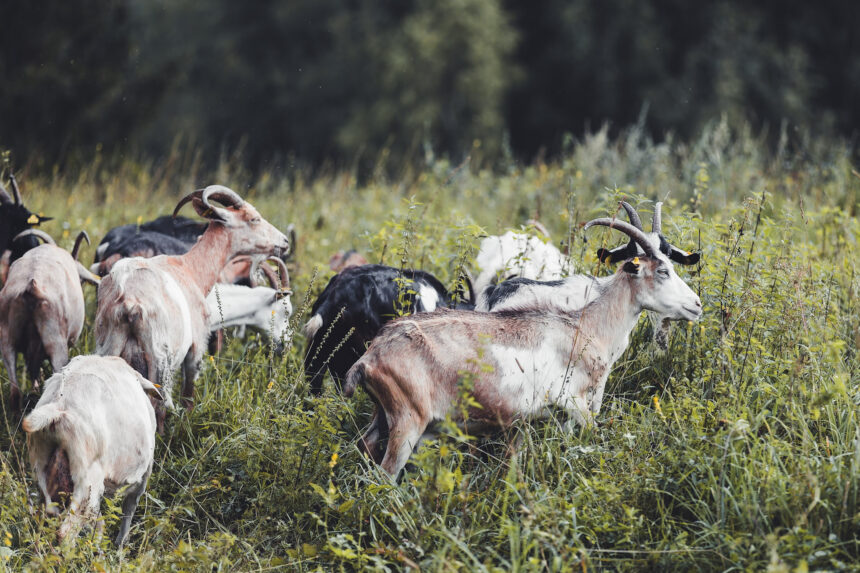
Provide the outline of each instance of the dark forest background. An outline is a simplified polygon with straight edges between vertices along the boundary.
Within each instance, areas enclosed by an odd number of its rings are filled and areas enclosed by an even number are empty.
[[[14,0],[0,3],[0,148],[11,149],[16,163],[47,167],[84,159],[97,152],[163,157],[179,144],[195,148],[208,161],[238,149],[249,166],[322,165],[350,166],[360,162],[422,160],[429,152],[456,160],[469,156],[485,165],[511,158],[526,161],[560,152],[569,133],[575,137],[606,122],[616,131],[638,121],[654,138],[694,136],[705,123],[724,117],[731,123],[749,125],[773,138],[785,130],[853,138],[860,125],[860,1],[728,0],[690,2],[686,0],[299,0],[282,1],[188,0]]]

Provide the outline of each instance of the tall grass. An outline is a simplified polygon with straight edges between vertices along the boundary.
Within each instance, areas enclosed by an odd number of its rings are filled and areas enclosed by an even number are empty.
[[[354,570],[359,568],[504,571],[616,569],[621,570],[758,570],[857,569],[860,558],[860,295],[857,253],[860,176],[852,165],[851,150],[839,144],[801,140],[770,153],[752,133],[733,133],[718,121],[696,141],[653,143],[635,129],[613,142],[603,130],[570,145],[562,161],[510,166],[500,174],[435,160],[414,178],[360,183],[351,174],[248,174],[228,157],[213,173],[202,170],[193,153],[180,152],[160,163],[104,160],[77,172],[27,177],[21,183],[30,208],[58,218],[43,227],[67,246],[81,227],[97,238],[112,226],[169,212],[182,192],[216,181],[236,188],[280,228],[294,221],[301,232],[293,278],[296,328],[306,320],[310,303],[331,275],[325,264],[333,250],[355,247],[377,262],[425,268],[453,287],[459,266],[471,259],[481,234],[502,232],[536,215],[570,251],[573,272],[610,273],[594,259],[597,246],[623,240],[598,230],[585,245],[576,227],[588,218],[612,212],[622,195],[648,213],[651,199],[664,200],[664,230],[674,243],[703,253],[701,266],[679,271],[702,297],[706,313],[698,324],[676,324],[664,353],[652,344],[652,325],[644,317],[611,375],[598,426],[565,434],[558,419],[516,426],[524,444],[516,457],[505,458],[504,436],[474,439],[451,427],[412,458],[412,469],[395,485],[357,452],[353,443],[369,420],[370,403],[363,394],[348,402],[331,389],[320,399],[309,398],[301,369],[302,336],[284,356],[273,355],[264,337],[228,341],[225,352],[205,362],[197,389],[198,408],[172,415],[156,450],[156,468],[134,521],[128,548],[118,553],[106,537],[83,536],[75,546],[53,544],[57,521],[45,518],[28,466],[24,436],[4,409],[0,445],[0,564],[8,570]],[[94,293],[87,289],[89,323],[74,353],[91,353]],[[108,528],[115,526],[120,509],[110,500],[104,506]]]

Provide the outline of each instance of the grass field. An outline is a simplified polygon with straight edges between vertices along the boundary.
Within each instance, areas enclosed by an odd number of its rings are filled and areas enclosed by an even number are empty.
[[[83,535],[76,544],[54,545],[55,520],[46,519],[28,466],[24,434],[4,409],[0,434],[0,567],[9,570],[141,571],[398,570],[414,566],[428,571],[745,570],[790,571],[860,569],[860,274],[858,270],[860,179],[848,147],[806,139],[769,151],[760,139],[717,122],[695,142],[653,144],[634,129],[613,141],[602,131],[571,145],[562,160],[489,172],[436,160],[421,171],[386,177],[384,167],[365,184],[349,174],[248,176],[229,156],[215,172],[201,170],[192,154],[178,153],[161,163],[99,160],[79,172],[25,177],[22,188],[29,208],[57,218],[42,227],[67,247],[82,227],[97,241],[110,227],[171,212],[180,194],[214,181],[235,188],[279,228],[295,222],[300,236],[293,279],[296,333],[290,352],[273,356],[264,338],[230,339],[225,352],[205,361],[197,387],[198,408],[169,416],[166,434],[158,440],[154,472],[124,551],[116,552],[109,539]],[[628,349],[611,373],[598,426],[567,434],[556,419],[516,427],[525,439],[517,457],[504,458],[504,437],[476,440],[451,429],[413,457],[413,469],[396,485],[356,451],[355,440],[369,420],[370,402],[361,391],[349,402],[327,385],[323,398],[309,399],[300,362],[305,341],[298,331],[313,300],[329,279],[328,258],[336,249],[355,247],[375,262],[424,268],[450,285],[458,265],[471,262],[481,234],[503,232],[537,215],[559,242],[569,243],[573,272],[607,273],[593,257],[598,246],[627,239],[596,229],[586,245],[576,227],[591,217],[612,213],[623,196],[649,217],[653,198],[664,200],[664,232],[676,245],[703,253],[701,266],[677,271],[701,296],[705,311],[700,323],[675,325],[667,352],[658,352],[651,340],[651,323],[643,316]],[[88,324],[73,354],[92,352],[95,291],[87,285]],[[119,508],[109,501],[102,505],[110,534],[115,530]],[[9,389],[5,372],[0,369],[4,401]],[[95,246],[83,251],[88,263]]]

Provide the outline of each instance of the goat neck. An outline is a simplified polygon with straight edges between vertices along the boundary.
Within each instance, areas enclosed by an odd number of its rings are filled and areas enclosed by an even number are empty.
[[[619,271],[600,286],[601,296],[587,304],[579,313],[579,333],[587,333],[592,342],[608,350],[611,364],[625,351],[629,341],[629,335],[635,327],[643,308],[636,298],[631,278],[623,271]]]
[[[224,225],[213,221],[197,242],[192,247],[188,252],[175,258],[182,265],[191,270],[189,275],[199,287],[205,296],[210,292],[217,281],[221,272],[228,262],[234,255],[230,234]]]

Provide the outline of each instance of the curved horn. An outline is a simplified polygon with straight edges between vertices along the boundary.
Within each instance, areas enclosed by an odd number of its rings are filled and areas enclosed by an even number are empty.
[[[226,220],[228,217],[227,211],[221,208],[213,206],[209,200],[217,201],[228,207],[239,208],[243,205],[244,201],[236,192],[224,186],[218,185],[210,185],[203,190],[201,199],[206,208],[217,215],[220,220]]]
[[[195,198],[199,199],[203,194],[203,190],[197,190],[188,194],[182,198],[176,206],[172,216],[176,217],[181,208],[186,204],[190,202]]]
[[[251,266],[249,270],[249,278],[250,286],[253,288],[260,286],[256,278],[257,271],[260,267],[261,259],[256,256],[251,257]],[[270,274],[266,274],[267,279],[271,282]]]
[[[272,261],[278,269],[278,285],[272,284],[272,288],[279,290],[285,289],[289,290],[290,286],[290,271],[287,270],[287,266],[282,260],[277,257],[268,257],[265,262]],[[269,273],[273,269],[268,265],[263,265],[263,272],[265,273],[268,268]],[[266,275],[271,283],[272,280],[268,272]]]
[[[536,230],[546,237],[550,239],[550,233],[543,224],[539,221],[535,219],[530,219],[526,221],[526,225],[534,227]]]
[[[638,229],[632,225],[614,218],[603,217],[603,218],[593,219],[584,225],[583,232],[593,226],[605,226],[616,229],[626,234],[638,244],[643,250],[646,255],[654,257],[656,253],[653,247],[646,236],[643,231]]]
[[[290,272],[287,268],[287,266],[282,260],[277,257],[268,257],[272,260],[275,261],[275,265],[278,267],[278,271],[281,275],[281,288],[289,290],[290,288]]]
[[[603,248],[598,248],[597,255],[601,262],[608,262],[612,264],[631,257],[635,256],[637,252],[635,239],[631,238],[626,245],[617,247],[611,250]],[[638,229],[644,231],[640,217],[634,208],[628,203],[622,200],[618,203],[623,207],[627,214],[631,224]]]
[[[269,265],[264,263],[259,267],[267,279],[271,288],[278,291],[281,287],[280,281],[276,273],[272,269]]]
[[[640,230],[644,230],[642,224],[641,220],[636,210],[628,202],[621,200],[620,204],[625,210],[629,218],[631,224]]]
[[[82,241],[85,240],[88,246],[91,244],[89,236],[85,230],[81,230],[76,238],[73,248],[71,252],[71,255],[74,260],[77,260],[78,252]]]
[[[662,234],[662,219],[661,212],[662,202],[656,202],[652,219],[652,233]]]
[[[9,178],[10,178],[10,182],[14,196],[15,204],[20,205],[22,204],[22,200],[19,187],[16,179],[14,174],[10,173]]]
[[[29,229],[20,233],[13,238],[13,241],[17,240],[25,236],[33,236],[37,237],[41,239],[47,244],[56,245],[54,239],[49,235],[43,231],[36,229]]]

